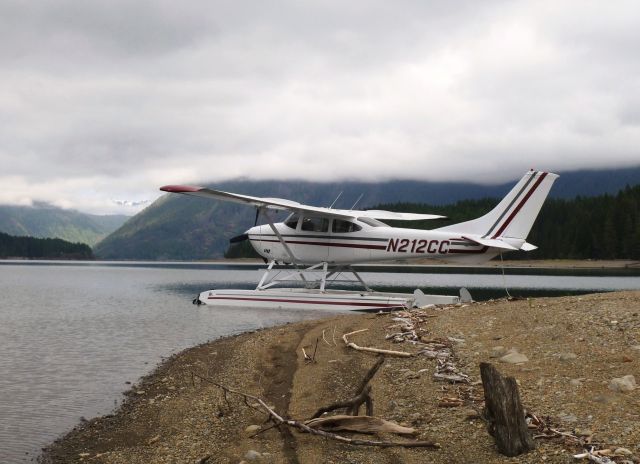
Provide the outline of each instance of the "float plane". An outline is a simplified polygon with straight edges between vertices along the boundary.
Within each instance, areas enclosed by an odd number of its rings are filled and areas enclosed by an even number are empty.
[[[459,301],[458,297],[424,295],[419,289],[412,294],[374,292],[350,265],[362,263],[429,258],[448,263],[481,264],[503,252],[517,250],[529,251],[536,249],[526,238],[558,174],[531,170],[526,173],[494,209],[479,218],[430,230],[390,227],[382,221],[406,221],[440,219],[444,216],[373,210],[347,210],[310,206],[286,199],[249,196],[201,187],[173,185],[161,187],[162,191],[189,195],[244,204],[257,208],[256,221],[259,213],[266,218],[267,224],[254,226],[230,241],[248,240],[256,251],[269,265],[255,290],[211,290],[203,292],[193,301],[198,304],[233,306],[335,308],[359,310],[374,310],[416,306],[432,303],[449,303]],[[335,290],[327,288],[328,284],[345,283],[340,278],[348,274],[354,277],[349,281],[361,284],[364,291]],[[276,222],[274,215],[278,210],[291,213],[283,222]],[[276,286],[294,280],[299,286],[292,288],[280,288]],[[283,276],[278,264],[288,264],[294,267]]]

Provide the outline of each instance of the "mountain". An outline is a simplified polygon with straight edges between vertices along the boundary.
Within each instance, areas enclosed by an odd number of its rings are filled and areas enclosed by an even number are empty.
[[[66,210],[42,203],[37,203],[32,206],[14,206],[0,205],[0,231],[15,236],[29,236],[41,238],[59,238],[71,242],[78,242],[93,245],[121,226],[129,216],[119,215],[108,215],[104,216],[87,214],[72,210]]]
[[[251,208],[240,205],[172,194],[168,194],[160,198],[94,247],[94,252],[99,259],[191,260],[221,258],[227,248],[229,238],[243,232],[252,225],[255,216]],[[316,206],[329,206],[341,191],[342,193],[334,208],[350,208],[360,195],[359,209],[385,203],[427,203],[433,205],[445,205],[468,199],[501,198],[511,189],[515,181],[498,185],[482,185],[470,183],[440,183],[413,181],[392,181],[376,183],[352,182],[339,182],[325,183],[298,181],[264,181],[236,180],[210,185],[218,189],[250,195],[285,198]],[[640,167],[636,168],[598,171],[580,171],[561,173],[562,177],[553,185],[552,196],[558,198],[588,197],[606,193],[616,193],[627,185],[640,184]]]

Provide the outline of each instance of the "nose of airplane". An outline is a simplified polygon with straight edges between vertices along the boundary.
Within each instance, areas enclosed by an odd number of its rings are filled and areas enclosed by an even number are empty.
[[[249,229],[244,233],[233,237],[229,240],[231,244],[232,243],[238,243],[247,240],[249,236],[249,233],[251,229]]]

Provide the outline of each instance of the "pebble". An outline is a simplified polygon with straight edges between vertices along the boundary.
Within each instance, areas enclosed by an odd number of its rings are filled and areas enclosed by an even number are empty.
[[[500,362],[512,364],[517,364],[521,363],[528,362],[527,356],[523,354],[518,352],[514,349],[511,349],[507,354],[499,358]]]
[[[633,391],[636,387],[636,383],[635,379],[633,375],[627,375],[619,378],[615,378],[610,381],[608,386],[610,390],[618,392],[626,392]]]
[[[491,351],[489,355],[490,358],[499,358],[507,354],[508,350],[503,346],[496,346],[491,349]]]
[[[254,450],[250,450],[245,454],[244,458],[249,461],[254,461],[258,459],[262,456],[261,453],[258,452]]]
[[[417,372],[411,371],[409,370],[403,374],[403,378],[406,379],[415,379],[420,378],[420,374]]]
[[[577,356],[575,353],[567,352],[565,353],[560,353],[559,356],[560,361],[565,361],[572,360],[577,358]]]
[[[579,387],[582,386],[582,383],[580,379],[571,379],[570,382],[571,385],[575,387]]]
[[[245,432],[249,434],[251,434],[256,432],[262,428],[258,425],[250,425],[245,428]]]

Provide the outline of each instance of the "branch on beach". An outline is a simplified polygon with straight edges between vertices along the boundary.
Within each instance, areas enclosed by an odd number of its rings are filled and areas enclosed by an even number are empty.
[[[268,406],[265,401],[256,396],[236,390],[216,382],[209,378],[194,373],[195,376],[221,389],[225,392],[241,396],[246,400],[250,399],[258,403],[269,415],[272,420],[278,425],[284,425],[313,435],[320,436],[351,445],[362,446],[393,447],[405,447],[409,448],[416,447],[421,447],[437,449],[441,447],[438,443],[431,441],[410,441],[402,442],[388,441],[366,440],[348,438],[334,433],[312,428],[303,422],[291,419],[285,419]]]
[[[366,406],[366,416],[373,416],[373,401],[370,395],[371,388],[368,384],[381,366],[385,360],[384,356],[380,356],[374,365],[369,370],[363,379],[354,397],[348,400],[337,402],[325,407],[319,408],[312,417],[312,419],[318,418],[324,413],[338,409],[348,409],[351,415],[357,416],[361,405],[364,403]]]
[[[411,357],[415,356],[411,353],[399,351],[390,350],[368,347],[362,347],[348,340],[348,336],[367,331],[369,329],[362,329],[358,330],[344,334],[342,338],[345,344],[349,347],[358,351],[362,351],[371,352],[375,353],[401,357]]]
[[[354,397],[348,400],[336,402],[324,407],[319,408],[313,415],[311,419],[317,418],[328,412],[340,409],[348,409],[351,413],[355,408],[356,413],[350,415],[357,415],[360,406],[366,402],[367,412],[368,417],[373,414],[373,408],[370,396],[371,387],[367,386],[364,390]]]

